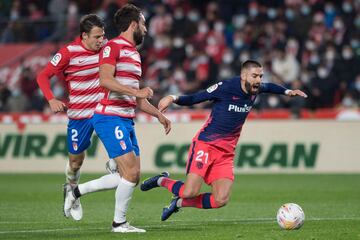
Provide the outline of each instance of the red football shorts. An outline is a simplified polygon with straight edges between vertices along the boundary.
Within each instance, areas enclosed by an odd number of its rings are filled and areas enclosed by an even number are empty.
[[[193,173],[201,176],[204,180],[206,184],[210,185],[214,181],[223,178],[234,180],[234,174],[233,170],[234,166],[233,160],[235,155],[234,152],[225,152],[224,150],[217,148],[206,142],[194,140],[191,145],[189,151],[188,158],[186,166],[186,174]]]

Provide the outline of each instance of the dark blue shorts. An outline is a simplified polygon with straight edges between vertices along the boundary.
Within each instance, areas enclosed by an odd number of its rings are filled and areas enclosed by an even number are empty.
[[[120,116],[114,116],[99,114],[94,114],[93,118],[92,116],[93,123],[96,133],[104,145],[110,158],[114,158],[125,154],[134,151],[135,155],[139,157],[139,148],[137,140],[135,133],[134,125],[134,121],[132,119],[119,117]]]

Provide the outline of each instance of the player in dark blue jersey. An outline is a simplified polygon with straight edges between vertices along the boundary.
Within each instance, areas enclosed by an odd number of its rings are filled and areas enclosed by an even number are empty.
[[[291,97],[295,96],[308,97],[305,93],[299,90],[291,90],[272,83],[262,83],[263,71],[261,64],[256,61],[248,60],[242,64],[241,75],[225,81],[220,82],[210,87],[206,90],[191,95],[181,96],[176,96],[172,95],[164,97],[159,103],[159,110],[165,112],[169,106],[173,103],[183,106],[188,106],[209,100],[214,102],[211,113],[207,121],[194,138],[190,147],[186,169],[187,178],[185,182],[174,180],[169,178],[169,174],[166,172],[148,179],[141,184],[141,190],[146,191],[159,186],[165,187],[176,196],[171,202],[168,208],[164,208],[161,218],[163,221],[170,217],[172,213],[177,212],[180,207],[193,207],[205,209],[218,208],[223,206],[228,202],[234,178],[233,169],[233,161],[235,154],[235,148],[239,138],[242,127],[253,105],[258,94],[265,93],[283,94]],[[212,186],[212,193],[199,193],[203,182]]]

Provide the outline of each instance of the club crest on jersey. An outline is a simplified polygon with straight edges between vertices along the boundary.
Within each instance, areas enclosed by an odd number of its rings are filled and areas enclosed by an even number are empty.
[[[103,58],[105,58],[110,56],[111,48],[110,46],[106,46],[103,51]]]
[[[78,146],[76,142],[73,142],[72,144],[74,151],[77,151],[78,150]]]
[[[59,53],[55,54],[50,62],[53,66],[57,66],[60,61],[61,61],[62,57],[63,56]]]
[[[122,150],[126,150],[127,147],[125,141],[121,140],[120,143],[120,147],[121,145]]]

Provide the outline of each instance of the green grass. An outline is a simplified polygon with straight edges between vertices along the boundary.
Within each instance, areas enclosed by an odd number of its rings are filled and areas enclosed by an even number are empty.
[[[77,222],[64,218],[62,214],[62,185],[64,177],[60,175],[40,174],[0,174],[0,239],[131,239],[174,239],[178,240],[207,239],[311,239],[360,239],[360,175],[238,175],[235,182],[230,203],[223,208],[215,210],[203,210],[188,208],[182,210],[165,222],[160,221],[161,208],[169,203],[171,196],[165,189],[157,189],[144,193],[136,189],[128,213],[128,219],[133,225],[145,228],[148,232],[144,234],[116,234],[110,233],[110,226],[112,221],[114,204],[114,191],[110,191],[91,194],[83,197],[82,202],[84,213],[83,219]],[[290,231],[280,230],[275,220],[276,212],[280,205],[287,202],[294,202],[299,204],[304,210],[306,217],[305,225],[299,230]],[[95,178],[101,175],[88,175],[82,174],[81,182]],[[183,178],[182,174],[175,177]]]

